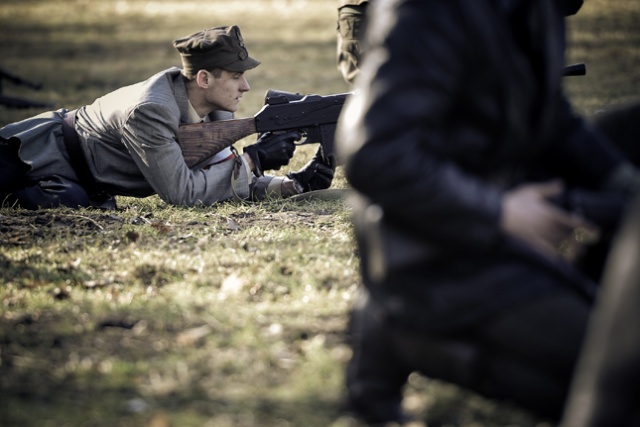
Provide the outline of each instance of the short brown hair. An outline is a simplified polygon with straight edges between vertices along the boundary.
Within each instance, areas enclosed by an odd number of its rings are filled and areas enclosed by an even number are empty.
[[[183,69],[182,74],[185,78],[185,79],[189,81],[194,80],[199,70],[195,70],[191,72],[188,71]],[[210,72],[215,78],[219,78],[222,74],[223,69],[218,67],[215,68],[207,70],[206,71]]]

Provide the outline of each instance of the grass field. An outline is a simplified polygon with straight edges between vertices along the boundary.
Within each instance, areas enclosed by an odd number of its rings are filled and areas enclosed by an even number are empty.
[[[117,212],[60,209],[36,211],[0,209],[0,427],[88,426],[341,427],[353,425],[343,410],[343,370],[350,353],[344,334],[347,314],[358,289],[358,256],[354,246],[348,208],[343,201],[277,201],[254,204],[229,203],[209,208],[175,208],[154,197],[146,199],[120,198]],[[259,68],[246,74],[253,89],[244,98],[238,117],[252,116],[260,107],[267,89],[327,94],[349,91],[335,68],[335,0],[144,1],[140,0],[4,0],[0,5],[0,67],[44,86],[40,92],[3,83],[4,93],[53,103],[70,109],[90,102],[99,95],[180,63],[170,41],[209,26],[239,24],[251,54],[263,62]],[[589,0],[579,15],[570,19],[568,62],[587,62],[587,76],[567,78],[567,91],[579,111],[589,115],[608,104],[632,100],[640,91],[640,4],[634,0]],[[407,388],[408,408],[431,426],[543,426],[548,424],[508,405],[492,402],[458,388],[414,375]],[[10,110],[0,107],[0,126],[36,114],[41,110]],[[301,147],[290,168],[299,168],[312,155],[314,147]],[[339,169],[335,188],[349,188]]]

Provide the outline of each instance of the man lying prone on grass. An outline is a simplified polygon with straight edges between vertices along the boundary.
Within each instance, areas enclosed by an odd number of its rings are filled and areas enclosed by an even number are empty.
[[[288,164],[295,150],[295,141],[302,137],[297,131],[263,134],[240,155],[233,147],[228,147],[206,161],[191,168],[185,162],[177,138],[179,125],[207,121],[231,119],[244,93],[251,90],[244,72],[258,66],[260,62],[249,56],[239,29],[236,25],[207,29],[174,41],[173,45],[181,55],[183,68],[172,67],[156,74],[145,81],[118,89],[74,111],[63,109],[47,112],[20,122],[10,124],[0,129],[0,203],[31,209],[61,206],[115,208],[115,195],[142,197],[158,194],[166,203],[185,206],[210,205],[220,201],[235,199],[261,200],[267,197],[286,197],[306,191],[328,188],[333,178],[333,167],[324,164],[317,155],[302,169],[285,177],[265,176],[262,171],[278,169]]]

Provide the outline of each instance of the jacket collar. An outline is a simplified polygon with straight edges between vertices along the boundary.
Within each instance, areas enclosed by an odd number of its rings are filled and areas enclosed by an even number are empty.
[[[185,124],[189,122],[189,102],[186,85],[185,81],[179,69],[175,69],[179,71],[173,76],[173,90],[176,101],[179,108],[180,114],[180,123]]]

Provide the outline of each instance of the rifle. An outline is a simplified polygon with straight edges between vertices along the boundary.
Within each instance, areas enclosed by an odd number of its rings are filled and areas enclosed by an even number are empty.
[[[2,95],[2,80],[5,79],[16,85],[22,85],[39,91],[43,86],[40,84],[36,84],[21,78],[2,69],[0,69],[0,105],[4,105],[10,108],[52,108],[54,104],[30,100],[11,96]]]
[[[320,143],[323,160],[328,165],[335,166],[334,138],[337,121],[348,93],[321,96],[313,94],[303,95],[297,93],[269,90],[265,97],[265,105],[252,117],[182,125],[178,129],[178,139],[185,161],[190,168],[196,166],[237,141],[254,133],[272,132],[294,130],[301,132],[305,139],[297,145]]]
[[[577,64],[573,64],[565,66],[563,70],[563,75],[564,77],[571,76],[579,76],[586,75],[586,65],[583,63],[575,63]]]

